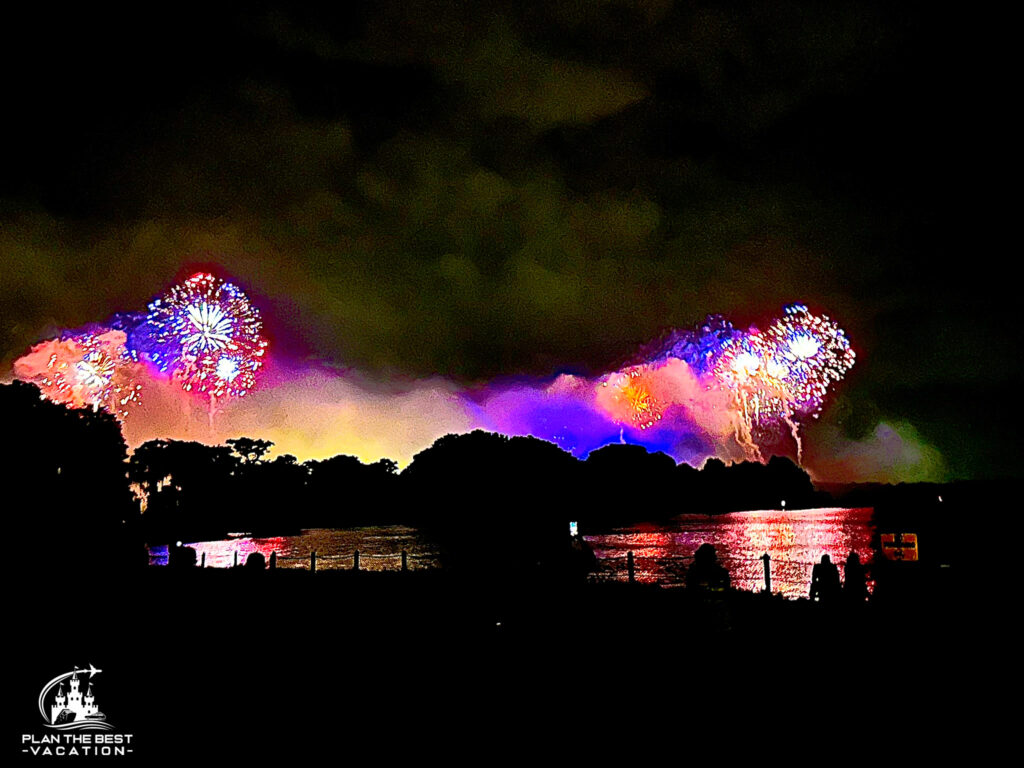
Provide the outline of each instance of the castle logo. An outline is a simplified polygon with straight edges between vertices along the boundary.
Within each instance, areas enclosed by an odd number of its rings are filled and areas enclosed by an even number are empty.
[[[99,711],[93,691],[92,678],[101,671],[90,664],[89,670],[81,670],[76,666],[72,671],[61,674],[49,681],[43,688],[39,696],[39,710],[43,717],[46,727],[64,731],[114,731],[114,726],[106,721],[106,716]],[[88,674],[87,689],[82,691],[79,676]],[[47,699],[55,686],[58,690],[47,709]],[[64,686],[66,682],[68,686],[66,692]]]
[[[106,720],[106,715],[99,709],[92,679],[102,671],[89,664],[88,669],[75,668],[57,676],[44,685],[38,697],[38,707],[46,732],[22,735],[21,752],[37,757],[122,756],[133,754],[133,734],[115,733],[115,726]]]

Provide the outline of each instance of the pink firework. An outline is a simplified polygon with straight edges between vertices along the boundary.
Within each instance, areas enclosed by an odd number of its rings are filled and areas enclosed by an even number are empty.
[[[106,330],[95,332],[87,332],[42,342],[33,347],[28,354],[14,362],[14,373],[20,379],[35,383],[48,399],[77,408],[103,409],[121,419],[126,416],[131,405],[138,402],[142,388],[140,381],[140,367],[126,349],[126,333],[118,330]]]
[[[774,358],[785,372],[785,380],[795,410],[802,415],[816,415],[821,409],[830,385],[841,380],[854,364],[856,356],[843,330],[826,316],[814,316],[803,304],[792,304],[785,308],[784,315],[770,326],[767,334],[773,347]]]
[[[151,304],[146,322],[155,345],[148,356],[160,370],[175,377],[185,391],[204,393],[211,398],[242,397],[255,386],[257,374],[263,364],[268,343],[262,335],[262,323],[259,313],[239,287],[207,273],[197,273]]]
[[[726,346],[711,372],[714,383],[732,394],[742,417],[751,427],[787,416],[792,410],[792,395],[785,381],[788,374],[787,368],[777,357],[775,348],[767,338],[753,329],[743,337]]]

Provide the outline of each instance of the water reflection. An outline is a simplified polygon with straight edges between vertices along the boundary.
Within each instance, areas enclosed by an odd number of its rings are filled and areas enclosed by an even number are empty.
[[[764,585],[762,554],[770,554],[773,591],[791,598],[808,596],[812,567],[826,553],[837,564],[844,579],[844,565],[849,552],[856,551],[865,565],[873,560],[871,509],[820,509],[793,511],[772,510],[735,513],[717,516],[682,515],[665,524],[642,524],[620,529],[606,535],[586,536],[602,566],[599,577],[625,579],[627,551],[634,551],[636,580],[676,587],[685,583],[686,572],[698,547],[707,541],[715,547],[720,562],[728,569],[733,588],[758,592]],[[244,563],[249,555],[258,551],[268,562],[272,552],[277,552],[277,567],[309,569],[309,551],[317,550],[317,569],[351,569],[354,551],[360,551],[360,569],[369,571],[398,570],[401,566],[401,550],[407,550],[409,570],[440,567],[436,548],[415,529],[398,525],[349,529],[310,529],[297,536],[266,538],[245,537],[187,544],[196,549],[200,562],[205,553],[207,567],[225,568]],[[150,548],[151,564],[167,564],[167,546]]]
[[[587,537],[605,572],[619,579],[624,573],[626,552],[634,551],[636,581],[677,586],[685,583],[685,573],[698,547],[705,542],[714,545],[721,563],[728,569],[733,588],[755,592],[764,587],[764,568],[761,556],[767,552],[771,558],[772,590],[791,598],[807,597],[813,565],[826,553],[838,564],[842,577],[846,559],[850,552],[856,552],[865,564],[873,558],[871,509],[817,509],[795,511],[770,510],[733,513],[712,517],[701,515],[682,515],[663,525],[643,525],[620,529],[610,534]]]
[[[346,569],[353,567],[353,552],[360,551],[359,569],[373,571],[401,569],[401,553],[404,549],[408,554],[407,563],[409,570],[439,567],[437,554],[431,544],[415,529],[402,526],[382,526],[349,529],[310,529],[297,536],[257,538],[243,536],[216,541],[185,543],[196,550],[198,561],[202,562],[205,554],[205,567],[230,568],[236,563],[243,566],[250,554],[260,552],[269,563],[271,552],[277,552],[277,568],[309,569],[310,551],[317,551],[317,570]],[[164,545],[150,548],[150,565],[167,565],[168,547]]]

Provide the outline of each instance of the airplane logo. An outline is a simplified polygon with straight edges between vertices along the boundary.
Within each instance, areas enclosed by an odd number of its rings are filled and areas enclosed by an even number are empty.
[[[80,669],[77,665],[73,667],[75,672],[80,672],[84,674],[88,672],[90,680],[95,674],[103,672],[101,671],[103,670],[95,668],[91,663],[88,670]]]

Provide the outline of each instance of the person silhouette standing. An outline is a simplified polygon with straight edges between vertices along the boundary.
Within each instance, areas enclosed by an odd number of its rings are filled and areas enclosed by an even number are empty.
[[[726,592],[730,586],[730,577],[727,569],[719,564],[714,546],[709,543],[703,543],[695,553],[693,562],[688,569],[686,582],[688,589],[705,592]]]
[[[821,561],[813,566],[810,593],[810,601],[827,602],[834,602],[835,598],[840,594],[841,588],[837,565],[831,562],[830,555],[826,554],[821,556]]]
[[[862,602],[866,600],[867,594],[865,571],[857,553],[851,551],[846,561],[844,568],[843,594],[845,599],[851,602]]]

